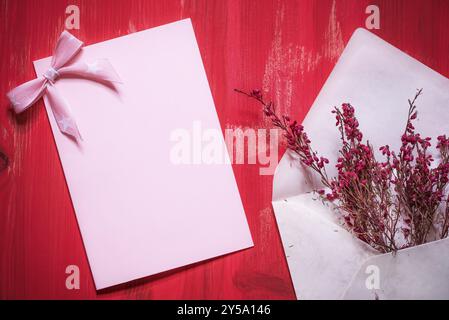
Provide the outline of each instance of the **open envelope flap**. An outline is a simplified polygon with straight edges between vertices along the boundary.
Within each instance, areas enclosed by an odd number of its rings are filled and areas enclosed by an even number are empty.
[[[355,276],[344,296],[345,299],[449,299],[449,239],[441,240],[410,248],[398,251],[395,255],[391,253],[376,256],[368,259],[359,270]],[[378,276],[378,280],[373,278]]]
[[[294,284],[296,295],[299,299],[337,299],[341,297],[354,275],[365,260],[377,252],[368,245],[354,237],[340,226],[325,217],[329,209],[310,194],[305,194],[273,202],[273,207],[276,213],[276,220],[281,231],[281,236],[292,279]]]
[[[431,136],[435,147],[435,137],[447,132],[449,121],[449,80],[371,33],[363,29],[357,29],[352,36],[334,69],[319,94],[303,122],[304,127],[312,142],[312,148],[330,160],[327,170],[329,176],[336,176],[335,164],[341,144],[334,116],[331,112],[333,107],[348,102],[354,106],[361,130],[373,146],[377,157],[381,157],[378,148],[387,144],[394,150],[399,150],[408,112],[408,100],[413,98],[418,88],[423,88],[423,94],[417,99],[418,118],[415,124],[416,130],[424,136]],[[335,296],[341,289],[339,268],[347,268],[349,261],[326,253],[342,246],[349,247],[343,251],[350,256],[355,249],[351,249],[358,240],[339,231],[336,237],[324,236],[324,230],[331,232],[331,227],[319,227],[320,222],[314,220],[312,213],[334,226],[332,209],[317,210],[316,205],[299,196],[316,189],[319,182],[314,174],[302,167],[291,153],[287,152],[281,160],[276,170],[273,183],[273,205],[289,266],[294,286],[299,298],[342,298]],[[327,287],[314,286],[313,283],[323,283],[332,276],[324,271],[335,272],[333,281],[329,281]],[[351,266],[357,266],[363,254],[355,254]],[[320,259],[319,267],[312,268],[314,259]],[[291,198],[302,204],[293,208]],[[322,250],[316,251],[316,246],[321,246]],[[290,217],[294,215],[305,215],[300,217]],[[317,258],[318,253],[326,254]]]

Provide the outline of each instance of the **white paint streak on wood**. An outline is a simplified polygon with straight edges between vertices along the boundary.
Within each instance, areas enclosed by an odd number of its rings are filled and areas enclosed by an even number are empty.
[[[337,19],[336,0],[334,0],[332,6],[329,19],[329,24],[327,30],[325,34],[324,49],[324,55],[327,59],[336,60],[341,54],[345,46],[343,41],[342,34],[341,25]]]

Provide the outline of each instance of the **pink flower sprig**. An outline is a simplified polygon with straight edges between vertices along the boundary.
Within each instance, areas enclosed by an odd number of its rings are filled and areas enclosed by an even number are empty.
[[[417,119],[416,101],[423,91],[418,91],[413,100],[409,101],[409,111],[405,129],[401,139],[402,144],[399,152],[392,151],[388,145],[378,148],[385,158],[382,163],[375,159],[373,148],[369,142],[364,143],[354,107],[348,103],[342,104],[341,108],[335,107],[332,112],[335,116],[342,144],[336,166],[338,176],[329,178],[326,172],[326,165],[330,162],[327,158],[320,156],[311,147],[311,142],[302,126],[287,116],[277,116],[273,102],[265,101],[260,91],[254,90],[247,93],[240,90],[236,91],[256,100],[262,104],[264,113],[271,121],[274,126],[282,130],[287,143],[287,147],[297,154],[301,163],[310,168],[318,174],[324,187],[331,191],[316,190],[324,200],[336,203],[339,208],[347,228],[359,238],[381,252],[388,252],[428,242],[432,230],[436,239],[447,237],[449,232],[449,195],[444,195],[449,179],[449,139],[444,135],[439,136],[436,147],[440,152],[440,160],[437,166],[432,166],[435,160],[430,153],[431,137],[422,138],[420,134],[415,132],[413,121]]]
[[[441,162],[439,166],[442,177],[440,182],[447,184],[448,182],[448,174],[449,152],[449,138],[447,138],[445,134],[437,137],[438,142],[437,147],[440,151]],[[441,220],[442,221],[441,226],[440,237],[441,239],[445,238],[449,236],[449,196],[448,194],[445,200],[446,204],[445,214],[443,216]],[[443,169],[444,163],[445,165]]]
[[[391,195],[389,187],[390,171],[376,161],[373,149],[369,142],[362,143],[363,135],[359,128],[359,124],[353,106],[345,102],[340,109],[335,107],[332,112],[336,118],[336,125],[340,133],[342,145],[336,166],[337,170],[337,177],[331,180],[332,193],[326,195],[326,199],[330,201],[338,200],[338,205],[343,213],[343,217],[346,225],[356,236],[382,252],[398,250],[395,240],[398,220],[398,215],[390,215],[391,203]]]
[[[311,142],[306,133],[303,126],[296,121],[291,121],[290,117],[286,116],[279,116],[276,114],[273,102],[265,102],[262,95],[259,90],[253,90],[248,93],[237,89],[233,89],[237,92],[245,95],[256,100],[263,105],[263,114],[269,118],[274,126],[282,130],[284,138],[286,139],[287,147],[298,155],[300,160],[305,166],[309,167],[318,173],[324,186],[331,188],[331,186],[324,166],[330,162],[327,158],[319,156],[311,147]]]
[[[440,163],[432,168],[432,164],[435,160],[430,153],[431,137],[423,137],[415,131],[413,123],[417,118],[418,114],[415,103],[423,90],[419,90],[412,101],[409,100],[409,111],[406,126],[401,139],[402,144],[398,153],[389,150],[388,146],[381,147],[381,151],[387,156],[386,166],[394,173],[391,180],[396,196],[395,210],[400,211],[404,219],[405,225],[402,230],[409,246],[417,245],[425,243],[434,227],[436,220],[443,220],[440,238],[447,236],[447,222],[448,218],[447,199],[444,199],[444,192],[449,180],[449,159],[447,150],[449,142],[445,135],[439,136],[436,148],[440,150]],[[441,218],[438,212],[442,203],[446,203],[446,212]]]

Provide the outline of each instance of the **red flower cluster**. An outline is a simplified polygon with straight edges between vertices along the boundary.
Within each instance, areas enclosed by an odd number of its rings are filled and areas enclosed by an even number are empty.
[[[417,97],[421,94],[421,89],[412,101],[409,101],[409,112],[405,131],[401,138],[402,145],[398,154],[389,150],[388,146],[381,147],[382,153],[387,156],[387,161],[382,165],[392,172],[391,183],[395,192],[394,210],[400,212],[403,219],[404,225],[401,230],[408,246],[425,243],[432,236],[436,238],[443,238],[447,236],[448,228],[447,223],[442,222],[448,220],[448,203],[444,196],[445,189],[448,183],[449,172],[448,141],[445,135],[439,136],[436,148],[440,150],[440,161],[438,165],[432,166],[435,160],[430,153],[431,137],[423,137],[415,131],[413,121],[417,119],[416,102]],[[441,213],[441,204],[446,202],[446,213]],[[435,229],[435,224],[439,225],[439,229]]]
[[[354,107],[347,103],[332,111],[336,119],[336,125],[340,133],[342,145],[336,167],[338,172],[336,177],[328,178],[325,167],[330,162],[327,158],[319,156],[311,147],[311,142],[302,126],[287,116],[277,116],[272,102],[265,102],[260,91],[254,90],[248,93],[235,90],[259,101],[262,105],[264,114],[271,120],[272,124],[283,131],[288,147],[296,153],[302,163],[318,173],[325,188],[317,191],[324,200],[333,201],[341,210],[347,228],[362,240],[382,252],[391,252],[402,248],[421,244],[433,239],[448,237],[449,229],[449,196],[444,193],[449,181],[449,139],[444,135],[438,136],[436,148],[440,151],[439,165],[433,166],[435,160],[430,153],[431,138],[422,136],[414,131],[413,120],[417,119],[416,100],[421,93],[420,89],[413,100],[409,102],[409,111],[405,131],[401,138],[402,144],[399,152],[392,151],[388,145],[379,148],[386,161],[380,162],[375,159],[372,146],[368,142],[362,143],[363,135],[360,130]]]

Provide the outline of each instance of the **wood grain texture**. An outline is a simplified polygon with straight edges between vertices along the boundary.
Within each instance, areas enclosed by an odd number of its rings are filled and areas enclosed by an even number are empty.
[[[234,165],[234,171],[255,244],[254,248],[99,292],[95,290],[70,198],[46,114],[41,101],[19,117],[9,112],[5,94],[9,89],[34,77],[33,60],[51,55],[58,36],[64,27],[65,9],[70,4],[77,4],[81,11],[81,28],[72,32],[88,44],[128,34],[188,17],[192,20],[222,128],[263,128],[268,126],[256,105],[233,92],[233,88],[261,88],[269,92],[281,110],[300,120],[304,117],[354,30],[365,25],[365,8],[370,4],[378,5],[381,12],[381,29],[375,33],[444,75],[449,77],[449,0],[423,0],[312,0],[296,1],[266,0],[180,0],[176,1],[122,0],[0,0],[0,63],[2,75],[0,85],[0,147],[11,158],[8,169],[0,173],[0,299],[30,299],[41,298],[76,299],[295,299],[294,293],[271,206],[272,176],[260,176],[258,165]],[[79,265],[81,274],[81,290],[66,290],[65,285],[65,267],[71,264]]]

